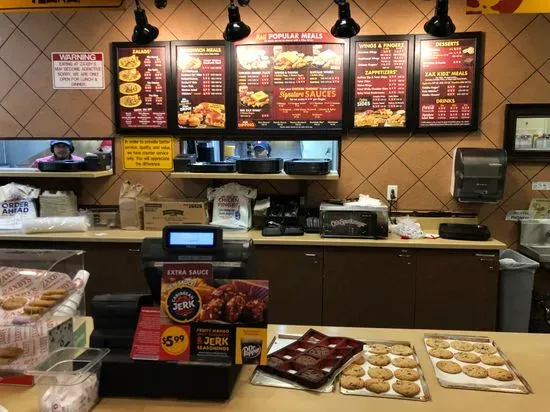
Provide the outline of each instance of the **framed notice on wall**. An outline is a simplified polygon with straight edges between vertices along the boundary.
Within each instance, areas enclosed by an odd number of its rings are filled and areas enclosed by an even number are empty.
[[[350,106],[348,123],[353,130],[385,130],[389,131],[410,129],[412,106],[414,36],[360,36],[352,39],[351,47],[350,98]]]
[[[140,133],[151,133],[168,132],[169,128],[168,109],[168,99],[170,87],[170,77],[168,71],[170,67],[170,46],[168,42],[158,42],[143,46],[132,43],[113,43],[112,47],[114,75],[113,88],[116,132],[121,133],[135,132]]]
[[[228,87],[229,49],[225,42],[213,40],[189,41],[172,42],[172,77],[173,91],[176,95],[170,101],[169,114],[175,117],[172,123],[176,125],[176,133],[187,132],[194,134],[213,134],[225,132],[227,123],[226,116],[226,98]]]
[[[233,77],[234,106],[236,110],[236,130],[241,134],[254,134],[275,135],[298,131],[302,134],[314,134],[318,135],[341,132],[344,128],[344,116],[347,100],[344,96],[347,85],[347,67],[348,55],[346,42],[335,38],[327,33],[293,33],[261,33],[250,39],[237,44],[235,48],[235,67]]]
[[[446,38],[437,38],[430,36],[416,36],[414,100],[414,107],[416,123],[413,127],[417,130],[450,131],[458,130],[473,131],[478,129],[480,101],[480,83],[482,63],[482,33],[478,32],[460,33]]]

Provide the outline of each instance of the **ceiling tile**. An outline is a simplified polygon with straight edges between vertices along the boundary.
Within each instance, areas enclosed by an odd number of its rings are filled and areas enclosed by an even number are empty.
[[[50,44],[46,48],[44,52],[49,58],[52,52],[80,52],[89,51],[83,43],[78,39],[67,29],[63,28],[54,38]]]
[[[387,133],[378,133],[377,135],[384,144],[393,152],[397,151],[409,138],[409,134],[399,133]]]
[[[504,202],[510,198],[514,194],[527,182],[527,179],[515,165],[509,164],[507,168],[504,191],[502,201]]]
[[[168,28],[179,40],[190,39],[197,39],[206,29],[210,23],[210,21],[198,7],[192,1],[184,1],[165,22],[165,24]],[[241,17],[243,14],[241,11]]]
[[[383,35],[385,34],[381,28],[376,24],[374,20],[370,20],[362,26],[361,29],[360,35]]]
[[[163,25],[159,27],[158,26],[159,32],[159,34],[156,40],[157,41],[170,41],[176,38],[176,36],[169,30],[167,26]],[[205,39],[204,35],[200,37]]]
[[[482,132],[478,130],[479,131],[470,132],[456,147],[477,148],[495,148],[496,144],[489,139]],[[501,143],[500,145],[496,147],[502,147]]]
[[[94,52],[102,52],[104,56],[104,64],[106,68],[110,70],[111,66],[111,43],[116,42],[125,42],[129,40],[114,26],[113,26],[108,29],[104,35],[94,47]]]
[[[515,47],[509,44],[484,67],[484,76],[506,97],[509,95],[529,77],[535,70],[531,64],[521,55]]]
[[[46,105],[44,105],[32,120],[27,124],[26,129],[35,137],[62,137],[68,131],[69,127],[51,108]]]
[[[43,100],[30,88],[21,79],[3,99],[1,104],[21,125],[26,125],[30,120],[44,104]]]
[[[496,147],[503,147],[505,114],[506,101],[499,106],[480,123],[480,128],[484,135],[490,140],[491,140]]]
[[[203,13],[213,21],[222,13],[226,13],[227,6],[226,2],[221,2],[218,0],[194,0],[195,5],[200,8]],[[251,4],[255,3],[255,1],[252,1]]]
[[[344,157],[358,170],[359,170],[364,177],[368,177],[377,169],[382,165],[382,163],[390,157],[391,151],[383,144],[381,140],[375,137],[360,137],[347,147],[343,154]]]
[[[388,0],[375,15],[374,19],[379,27],[387,34],[399,34],[408,33],[422,20],[426,17],[414,6],[410,2],[401,0]]]
[[[429,16],[430,18],[434,13],[434,5],[435,3],[431,0],[410,0],[412,4],[413,4],[424,14]]]
[[[341,161],[340,180],[336,182],[328,181],[322,181],[323,186],[334,198],[346,198],[354,192],[365,179],[357,169],[344,157],[342,157]]]
[[[0,59],[0,102],[3,98],[9,91],[17,82],[19,77],[17,75],[13,70]]]
[[[318,22],[322,24],[326,31],[330,31],[330,30],[335,23],[338,17],[338,9],[337,5],[333,3],[326,9],[322,15],[318,17]],[[354,3],[350,3],[351,14],[354,20],[362,27],[370,18]],[[268,21],[270,24],[271,18]],[[361,34],[365,34],[362,31]]]
[[[19,25],[29,13],[25,12],[14,12],[16,13],[9,12],[11,13],[6,13],[6,15],[15,25]]]
[[[381,200],[384,203],[386,203],[385,199],[385,195],[384,195],[374,186],[366,179],[361,185],[354,190],[348,197],[348,198],[352,199],[359,198],[359,195],[364,194],[362,195],[367,195],[373,198]],[[385,189],[384,192],[385,194]]]
[[[266,33],[274,31],[271,27],[264,22],[262,22],[262,24],[255,29],[252,33]],[[217,27],[216,25],[215,27]]]
[[[53,15],[64,24],[66,24],[75,13],[75,11],[69,10],[65,11],[56,11],[52,12]]]
[[[550,82],[543,77],[540,73],[536,72],[513,92],[508,98],[511,103],[548,103],[550,99]]]
[[[145,5],[150,13],[147,13],[148,16],[154,17],[160,21],[164,23],[182,4],[184,0],[170,0],[165,8],[159,9],[154,6],[152,1],[150,1]],[[194,2],[198,5],[203,3],[207,5],[202,9],[206,8],[213,11],[214,10],[211,6],[215,0],[197,0]],[[224,7],[224,2],[220,2],[216,2],[222,7]],[[135,7],[131,7],[132,10]]]
[[[32,136],[26,129],[22,129],[18,134],[17,137],[32,137]]]
[[[546,62],[550,57],[550,47],[548,47],[548,40],[550,37],[550,22],[540,14],[539,16],[532,21],[512,42],[516,47],[527,59],[532,65],[538,68]]]
[[[22,129],[22,127],[4,108],[0,106],[0,137],[16,137]]]
[[[44,100],[47,100],[54,92],[51,74],[52,69],[51,66],[51,61],[45,56],[42,53],[34,62],[26,72],[22,79]]]
[[[0,49],[0,57],[6,63],[17,73],[21,75],[26,71],[40,53],[39,49],[17,28],[6,41]]]
[[[88,97],[80,90],[57,90],[52,97],[48,100],[48,104],[67,124],[72,125],[82,116],[91,105],[92,103]]]
[[[447,204],[453,197],[450,192],[452,169],[453,164],[451,156],[447,155],[440,160],[427,174],[423,176],[422,181],[430,190],[443,204]]]
[[[484,49],[484,64],[486,64],[506,46],[508,42],[496,28],[489,22],[485,16],[481,16],[478,20],[474,22],[468,30],[471,31],[479,31],[484,33],[484,41],[483,45]]]
[[[305,31],[314,22],[315,18],[298,2],[291,0],[285,0],[267,19],[270,27],[279,32],[292,31]]]
[[[82,137],[104,137],[111,136],[114,131],[114,126],[110,118],[106,117],[102,111],[93,104],[80,118],[73,126],[73,129]]]
[[[437,199],[431,191],[419,180],[415,185],[408,190],[403,196],[399,196],[397,202],[397,206],[399,210],[420,210],[424,211],[441,210],[445,205],[438,199]]]
[[[481,120],[485,118],[501,104],[505,99],[499,91],[484,77],[482,77],[480,96],[481,96],[481,114],[480,112]]]
[[[508,245],[515,243],[518,238],[519,234],[519,225],[515,222],[506,221],[505,219],[506,213],[499,208],[487,218],[480,223],[487,225],[491,233],[493,238],[502,242]]]
[[[516,162],[515,165],[528,179],[532,179],[545,167],[545,163],[520,163]]]
[[[0,47],[12,33],[15,29],[16,27],[6,16],[6,14],[0,13]]]
[[[491,14],[486,16],[489,21],[509,40],[511,40],[515,37],[530,23],[534,20],[536,15],[530,14]]]
[[[454,149],[461,140],[465,138],[468,133],[466,132],[438,132],[440,133],[431,132],[430,134],[435,141],[447,152],[452,154]]]
[[[332,197],[328,191],[317,181],[316,181],[309,184],[307,189],[306,198],[306,207],[318,207],[320,203]]]
[[[284,0],[254,0],[250,2],[250,7],[257,13],[259,17],[265,20]]]
[[[331,0],[298,0],[314,17],[319,18],[329,7],[334,2]],[[356,18],[355,17],[352,10],[352,17]]]
[[[52,14],[48,12],[38,12],[36,13],[30,13],[28,17],[21,23],[20,28],[42,51],[47,45],[59,31],[62,27],[62,23]]]
[[[353,0],[355,4],[359,6],[362,10],[366,14],[371,17],[375,15],[378,10],[388,1],[386,0]]]
[[[85,13],[81,12],[76,13],[67,24],[67,28],[91,50],[92,50],[97,43],[112,26],[112,23],[98,10],[90,10]]]
[[[550,81],[550,60],[548,60],[539,70],[540,73],[549,81]]]
[[[384,162],[368,179],[371,184],[381,193],[386,194],[388,185],[398,185],[399,196],[403,195],[417,182],[418,178],[393,154],[389,159]]]
[[[469,27],[477,21],[481,17],[478,15],[469,15],[465,13],[465,2],[462,0],[451,0],[449,3],[449,13],[456,27],[456,32],[462,32],[467,31]]]
[[[410,138],[396,153],[400,159],[416,176],[420,177],[422,176],[435,165],[439,162],[446,153],[442,148],[432,137],[425,135],[417,135]]]
[[[422,18],[417,24],[409,33],[410,34],[425,34],[424,25],[430,20],[426,17]]]
[[[205,32],[201,35],[201,39],[220,39],[220,41],[223,37],[223,33],[222,32],[215,24],[211,24]]]

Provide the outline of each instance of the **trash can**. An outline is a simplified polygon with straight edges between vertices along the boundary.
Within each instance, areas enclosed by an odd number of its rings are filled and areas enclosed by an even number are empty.
[[[539,263],[527,257],[516,251],[508,249],[501,252],[500,257],[499,307],[498,324],[499,331],[514,332],[528,332],[535,270],[539,267]]]

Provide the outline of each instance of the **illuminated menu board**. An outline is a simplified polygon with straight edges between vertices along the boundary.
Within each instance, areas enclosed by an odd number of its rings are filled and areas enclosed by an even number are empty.
[[[117,131],[162,130],[168,130],[168,74],[167,70],[170,65],[170,50],[167,44],[159,43],[151,45],[137,47],[127,43],[114,43],[115,69],[115,106]]]
[[[410,104],[410,90],[412,83],[413,61],[413,36],[372,36],[370,37],[360,37],[353,40],[352,54],[351,95],[353,111],[353,128],[363,129],[378,128],[406,128]]]
[[[344,76],[346,66],[345,55],[345,44],[326,33],[261,33],[251,40],[239,43],[236,47],[237,130],[255,129],[274,130],[341,130],[343,126]]]
[[[422,36],[418,36],[416,42],[416,92],[415,99],[417,115],[417,129],[463,129],[474,130],[478,129],[479,113],[479,95],[481,44],[481,33],[462,33],[449,38],[437,38]]]

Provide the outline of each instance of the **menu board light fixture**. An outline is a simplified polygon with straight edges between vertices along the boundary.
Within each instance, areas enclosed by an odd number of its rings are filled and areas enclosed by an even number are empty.
[[[234,4],[234,0],[232,0],[228,7],[228,15],[229,21],[227,25],[223,35],[225,40],[232,42],[238,41],[248,37],[251,31],[250,27],[242,21],[240,16],[239,7]],[[249,4],[249,0],[238,0],[240,6],[245,6]]]
[[[148,23],[148,21],[145,10],[141,6],[139,0],[135,0],[136,7],[134,11],[136,25],[133,32],[132,39],[133,42],[139,44],[147,44],[153,41],[157,38],[159,34],[159,30],[155,27]]]
[[[331,33],[334,37],[341,38],[351,38],[357,35],[360,31],[360,26],[356,22],[351,16],[350,5],[347,0],[333,0],[338,6],[338,11],[339,15],[338,19],[334,25],[331,29]]]
[[[424,29],[426,33],[436,37],[447,37],[455,33],[456,27],[448,13],[449,4],[448,0],[436,0],[436,4],[435,15],[425,24]]]

